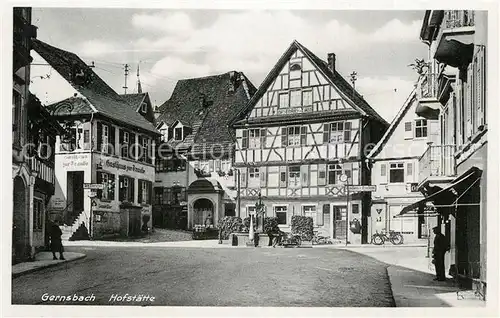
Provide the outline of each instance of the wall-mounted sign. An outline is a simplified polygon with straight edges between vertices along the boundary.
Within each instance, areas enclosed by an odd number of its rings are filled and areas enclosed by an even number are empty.
[[[98,184],[88,183],[84,183],[83,186],[84,189],[100,190],[104,189],[104,184]]]
[[[411,193],[412,192],[419,192],[418,187],[418,183],[410,183],[409,185]]]
[[[147,171],[142,167],[138,166],[131,164],[133,165],[128,165],[121,163],[118,161],[106,160],[105,162],[105,166],[107,167],[116,168],[114,169],[130,172],[130,171],[138,173],[143,173],[143,174]]]
[[[64,209],[66,204],[66,200],[65,200],[61,198],[56,197],[51,200],[51,205],[52,209],[57,209],[55,210]]]
[[[74,155],[70,155],[66,156],[63,158],[62,167],[64,168],[81,167],[85,167],[89,165],[89,156],[85,154],[76,154]]]
[[[360,185],[362,186],[356,185],[352,185],[354,186],[349,186],[349,191],[354,192],[375,192],[376,190],[376,185]]]

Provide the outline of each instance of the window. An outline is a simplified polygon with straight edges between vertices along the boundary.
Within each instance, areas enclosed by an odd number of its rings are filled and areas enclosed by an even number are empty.
[[[302,99],[301,101],[302,95],[300,90],[292,90],[294,91],[290,91],[290,106],[293,107],[297,107],[302,105]]]
[[[303,106],[311,106],[312,104],[312,91],[303,91],[302,95],[303,102]]]
[[[151,194],[152,182],[145,180],[139,180],[139,190],[138,203],[147,204],[151,204]]]
[[[249,148],[261,148],[261,142],[260,133],[260,129],[250,129],[249,132]]]
[[[404,139],[412,139],[413,137],[413,127],[412,129],[413,124],[410,120],[409,122],[405,122],[404,129]]]
[[[18,131],[20,127],[20,114],[22,107],[22,98],[20,93],[14,90],[13,89],[12,104],[12,111],[13,131]],[[16,135],[14,135],[14,141],[18,141],[16,137],[19,137]]]
[[[295,64],[291,64],[290,69],[290,78],[291,80],[296,79],[300,79],[301,77],[301,71],[302,69],[301,64],[297,63],[293,63]]]
[[[249,179],[255,179],[259,180],[259,168],[249,168]]]
[[[126,176],[120,176],[119,179],[119,183],[120,187],[119,192],[119,200],[122,201],[132,202],[133,204],[134,200],[135,190],[134,179]]]
[[[222,172],[229,172],[229,171],[231,168],[231,161],[229,160],[222,160],[221,163],[221,168],[220,168]]]
[[[124,132],[123,135],[123,142],[128,144],[129,142],[129,134],[128,132]]]
[[[275,206],[274,209],[275,214],[278,220],[278,224],[281,225],[286,225],[287,223],[287,206]]]
[[[290,166],[288,169],[288,177],[289,175],[288,182],[288,186],[291,187],[300,187],[301,184],[300,179],[300,166]]]
[[[256,214],[256,207],[254,206],[247,206],[247,216],[254,215]]]
[[[390,164],[389,175],[389,179],[390,183],[404,183],[404,164],[402,163],[392,163]]]
[[[359,214],[359,204],[353,204],[352,207],[352,213],[355,214]]]
[[[142,103],[141,106],[141,111],[142,113],[146,113],[147,111],[147,103]]]
[[[141,145],[143,149],[142,150],[142,156],[141,161],[148,162],[150,158],[149,153],[150,149],[151,150],[149,146],[149,139],[145,137],[143,137],[142,140],[142,145]]]
[[[34,198],[33,202],[34,206],[34,212],[33,229],[36,231],[41,231],[43,228],[43,223],[44,207],[43,200],[39,198]]]
[[[162,172],[167,171],[168,168],[167,168],[169,161],[170,160],[164,159],[157,159],[155,162],[155,170],[158,172]]]
[[[186,161],[182,159],[178,158],[170,158],[172,159],[164,160],[166,163],[166,169],[164,169],[168,172],[185,171],[186,169]]]
[[[155,187],[154,190],[154,204],[160,205],[158,204],[163,204],[163,188],[161,187]]]
[[[298,126],[294,127],[289,127],[288,130],[288,146],[299,146],[300,144],[300,127]]]
[[[425,119],[417,119],[415,123],[415,138],[422,138],[427,137],[427,120]]]
[[[285,108],[289,106],[289,97],[288,93],[283,93],[285,94],[279,94],[279,107],[281,108]]]
[[[98,197],[102,200],[114,200],[115,190],[115,176],[116,175],[105,172],[97,172],[97,183],[103,184],[104,186],[103,190],[98,190],[97,195],[98,193]]]
[[[161,140],[164,141],[168,141],[168,128],[163,128],[161,129],[160,130],[161,136]]]
[[[332,164],[328,165],[328,184],[336,184],[339,182],[339,178],[342,173],[342,169],[341,165],[337,164]]]
[[[176,129],[175,127],[174,134],[174,140],[178,141],[182,141],[183,139],[183,128],[181,127],[177,127]]]
[[[336,122],[324,125],[324,130],[323,141],[326,143],[330,143],[335,144],[347,142],[351,141],[351,135],[352,123],[347,121],[342,122]]]
[[[102,146],[101,151],[106,153],[108,152],[109,134],[109,126],[105,125],[103,125],[102,128]]]
[[[303,215],[307,217],[312,217],[314,226],[318,225],[317,224],[316,210],[316,206],[312,205],[307,205],[302,207],[303,211]]]

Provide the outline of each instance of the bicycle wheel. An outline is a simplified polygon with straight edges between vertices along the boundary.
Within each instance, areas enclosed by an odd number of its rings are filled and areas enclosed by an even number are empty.
[[[372,244],[377,245],[382,245],[384,242],[384,240],[382,236],[377,234],[374,234],[372,237]]]
[[[395,245],[399,245],[403,244],[403,237],[402,235],[398,233],[398,234],[393,235],[390,239],[391,243]]]
[[[301,237],[297,237],[296,242],[299,247],[301,244]]]

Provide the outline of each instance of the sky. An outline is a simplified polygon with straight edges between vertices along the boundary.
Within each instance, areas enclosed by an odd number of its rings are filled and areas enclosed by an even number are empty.
[[[243,72],[255,86],[259,87],[263,80],[293,40],[297,40],[325,61],[328,52],[336,53],[337,69],[347,80],[351,72],[356,71],[357,75],[356,88],[374,109],[390,122],[413,89],[417,74],[408,65],[418,58],[427,58],[427,47],[418,39],[424,11],[391,11],[285,10],[146,9],[100,8],[33,8],[33,24],[38,27],[38,39],[60,48],[77,54],[86,62],[95,64],[94,71],[100,76],[117,92],[124,93],[124,64],[128,64],[130,71],[127,79],[128,93],[137,92],[137,68],[139,64],[142,88],[149,93],[154,104],[161,105],[170,97],[177,80],[219,74],[234,70]]]

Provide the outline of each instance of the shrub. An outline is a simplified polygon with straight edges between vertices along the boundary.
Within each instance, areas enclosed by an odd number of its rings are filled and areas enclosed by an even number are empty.
[[[250,224],[250,217],[245,217],[243,220],[243,231],[245,232],[249,232]],[[257,227],[256,222],[254,222],[253,225],[254,231],[256,231]]]
[[[294,215],[291,219],[291,231],[293,235],[298,235],[304,240],[308,241],[312,240],[314,234],[313,233],[313,218],[304,216]]]
[[[278,218],[276,217],[265,217],[264,220],[264,233],[268,234],[272,233],[276,233],[280,231],[278,224]]]
[[[225,240],[229,238],[230,233],[240,232],[242,229],[243,225],[242,220],[240,217],[232,216],[226,216],[222,218],[221,218],[218,223],[218,228],[221,232],[221,239]]]

